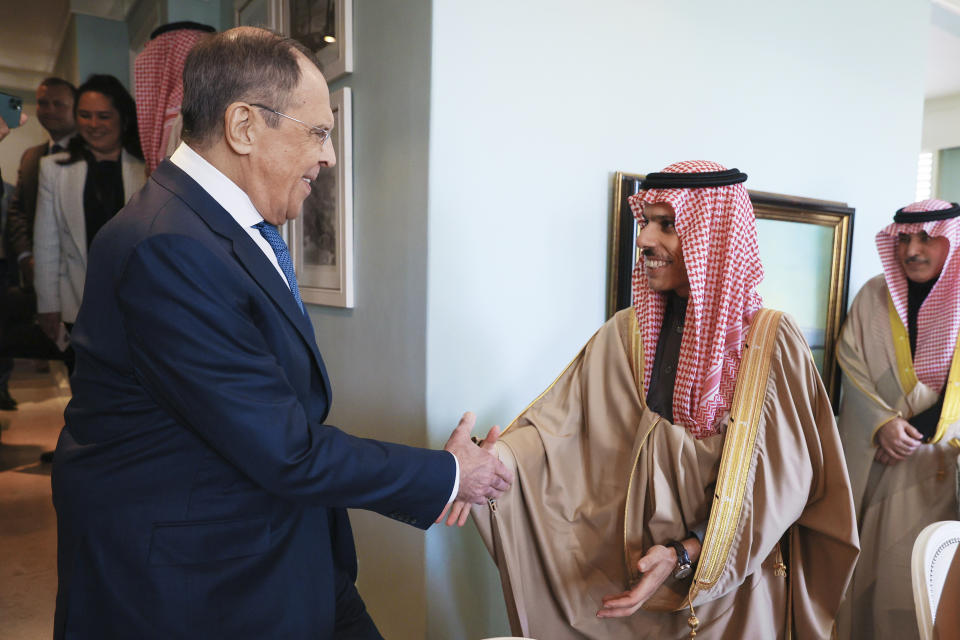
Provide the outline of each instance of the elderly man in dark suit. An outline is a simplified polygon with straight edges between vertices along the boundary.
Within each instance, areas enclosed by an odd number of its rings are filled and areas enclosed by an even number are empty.
[[[297,43],[260,29],[240,28],[207,37],[192,50],[184,67],[183,144],[153,172],[145,187],[99,233],[91,246],[84,297],[71,339],[78,355],[71,400],[56,452],[52,481],[58,520],[59,586],[55,621],[55,638],[293,638],[380,639],[355,587],[357,563],[346,507],[368,509],[425,530],[455,497],[477,503],[501,495],[513,477],[496,458],[470,441],[471,414],[466,414],[442,452],[359,438],[324,423],[331,403],[330,383],[300,298],[288,251],[275,226],[297,216],[321,168],[336,163],[328,137],[333,120],[326,83],[310,53]]]

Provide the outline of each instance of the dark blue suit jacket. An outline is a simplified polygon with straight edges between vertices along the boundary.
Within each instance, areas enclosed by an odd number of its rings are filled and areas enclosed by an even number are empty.
[[[53,496],[58,518],[59,587],[55,626],[55,638],[331,638],[335,628],[364,610],[353,585],[358,567],[346,507],[365,508],[425,529],[444,507],[454,483],[455,463],[450,454],[354,437],[324,423],[330,407],[330,386],[309,320],[301,313],[285,283],[258,247],[215,200],[168,160],[157,169],[141,192],[99,232],[91,248],[83,304],[71,337],[78,359],[64,428],[55,453]]]

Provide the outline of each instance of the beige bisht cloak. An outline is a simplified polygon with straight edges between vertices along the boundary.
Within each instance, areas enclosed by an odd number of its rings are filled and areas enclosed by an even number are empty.
[[[554,384],[512,423],[497,445],[498,456],[517,473],[515,483],[493,506],[473,507],[474,519],[499,568],[512,632],[540,640],[678,638],[689,635],[687,596],[692,595],[700,638],[827,638],[858,553],[855,518],[848,480],[830,404],[805,342],[792,318],[767,311],[770,354],[755,386],[738,387],[727,433],[697,440],[684,428],[669,423],[644,405],[641,342],[633,308],[619,312],[599,330]],[[602,597],[623,591],[637,579],[636,563],[651,545],[685,538],[690,528],[710,519],[696,576],[680,582],[670,577],[643,609],[624,619],[597,619]],[[755,407],[754,427],[734,421],[739,406],[747,424],[750,404]],[[751,327],[748,350],[760,342]]]
[[[901,342],[906,351],[904,364],[898,366],[889,309],[889,293],[883,274],[872,278],[855,298],[838,345],[838,359],[845,375],[843,383],[844,398],[839,418],[839,427],[850,475],[862,546],[861,558],[849,589],[840,627],[840,638],[885,639],[900,640],[919,637],[913,602],[910,567],[913,543],[921,530],[931,522],[958,518],[958,508],[955,488],[957,449],[949,442],[960,434],[960,421],[945,425],[938,443],[921,445],[910,457],[890,467],[873,461],[876,450],[873,438],[878,428],[896,416],[908,419],[935,404],[939,393],[915,379],[905,329]]]

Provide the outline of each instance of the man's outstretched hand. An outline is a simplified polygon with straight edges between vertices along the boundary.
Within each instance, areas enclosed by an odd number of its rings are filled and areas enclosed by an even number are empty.
[[[466,522],[470,504],[480,504],[489,499],[496,499],[509,488],[513,481],[513,475],[493,453],[493,446],[499,436],[499,427],[495,426],[491,428],[481,447],[476,446],[470,438],[471,431],[476,421],[476,416],[471,412],[466,412],[443,449],[456,455],[460,468],[460,481],[458,493],[446,524],[451,525],[457,521],[461,527]],[[447,513],[451,505],[447,505],[435,522],[439,523]]]
[[[638,569],[642,577],[633,588],[624,592],[603,597],[601,607],[596,615],[601,618],[627,617],[636,612],[669,577],[678,562],[675,549],[654,544],[638,562]]]

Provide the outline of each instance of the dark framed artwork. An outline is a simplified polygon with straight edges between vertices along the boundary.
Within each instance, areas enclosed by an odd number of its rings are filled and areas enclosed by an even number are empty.
[[[787,312],[796,319],[809,345],[834,407],[839,407],[840,373],[836,358],[836,345],[847,308],[854,209],[843,203],[753,191],[749,192],[756,216],[760,253],[766,275],[758,288],[765,306]],[[643,175],[618,172],[615,175],[611,227],[608,302],[607,315],[612,316],[617,310],[630,306],[632,270],[638,256],[636,245],[636,224],[627,201],[628,197],[638,192]]]
[[[310,194],[304,202],[301,215],[287,223],[287,238],[303,302],[349,308],[354,307],[354,290],[352,154],[351,89],[343,88],[331,94],[331,105],[334,116],[334,127],[326,144],[333,144],[337,160],[336,166],[322,169],[313,183]]]
[[[352,0],[285,0],[287,9],[284,16],[285,24],[284,32],[301,43],[314,52],[321,66],[325,79],[329,82],[353,71],[353,47]]]

